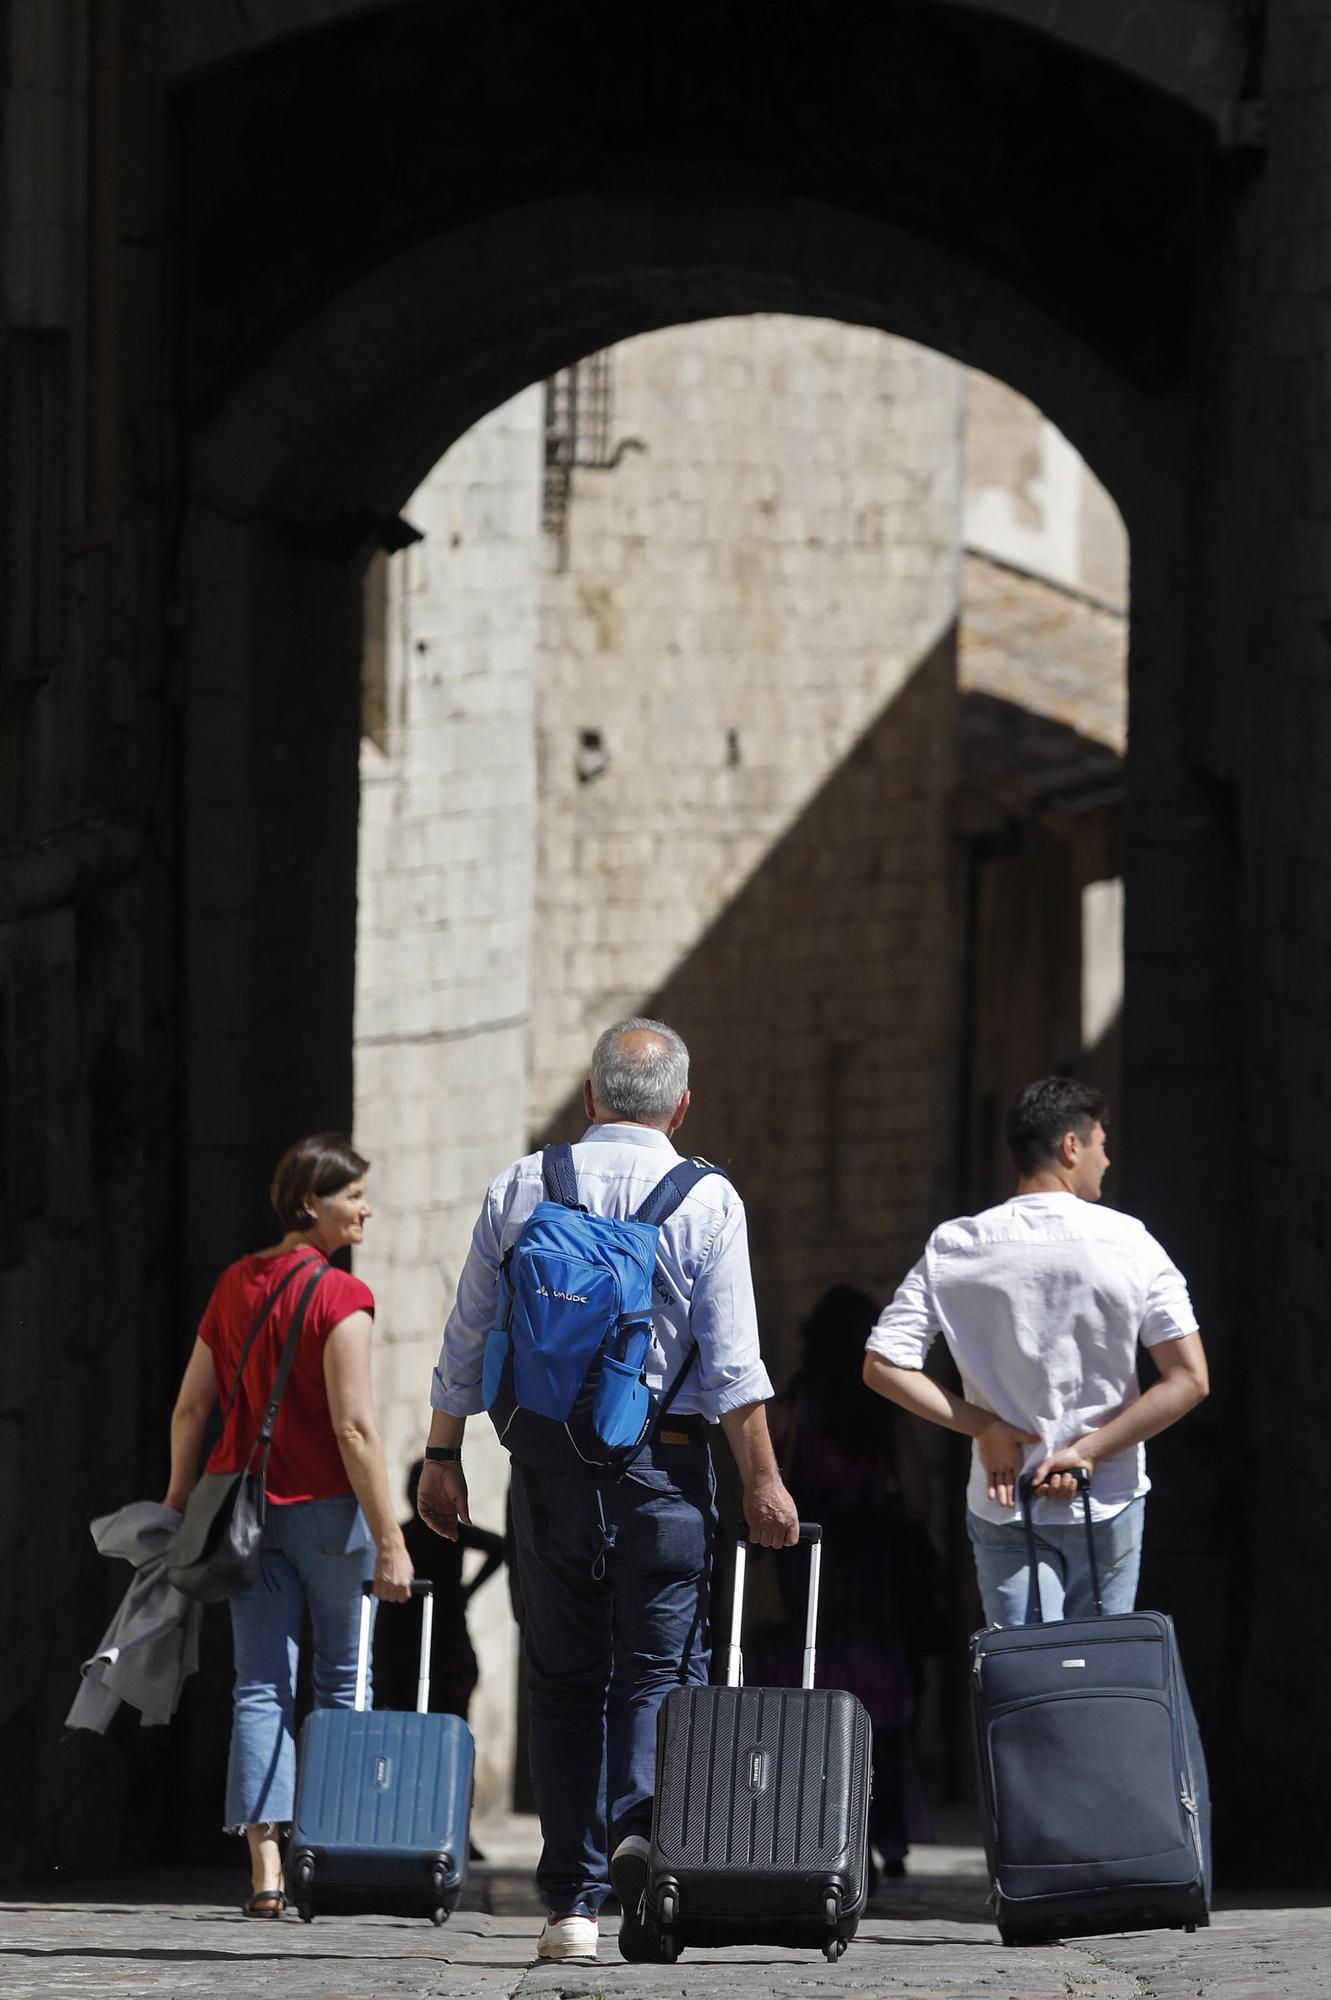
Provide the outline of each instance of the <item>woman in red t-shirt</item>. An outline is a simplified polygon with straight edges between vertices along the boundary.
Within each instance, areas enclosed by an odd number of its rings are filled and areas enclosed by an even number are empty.
[[[259,1581],[230,1600],[236,1667],[234,1719],[228,1768],[225,1827],[248,1837],[253,1891],[242,1907],[250,1915],[275,1918],[286,1908],[278,1833],[295,1807],[294,1701],[302,1605],[309,1604],[314,1639],[313,1690],[318,1707],[353,1706],[362,1582],[373,1574],[376,1596],[406,1600],[414,1573],[389,1494],[383,1449],[373,1415],[370,1366],[373,1296],[363,1281],[330,1267],[312,1292],[274,1431],[266,1484],[268,1508]],[[368,1164],[337,1134],[318,1134],[295,1143],[278,1164],[270,1195],[284,1233],[277,1245],[240,1258],[223,1271],[208,1302],[171,1421],[171,1478],[164,1504],[182,1510],[195,1483],[206,1423],[220,1397],[225,1402],[247,1334],[271,1299],[273,1304],[249,1353],[230,1415],[205,1469],[212,1472],[243,1468],[255,1440],[298,1300],[310,1281],[292,1266],[361,1242],[371,1210],[364,1190]]]

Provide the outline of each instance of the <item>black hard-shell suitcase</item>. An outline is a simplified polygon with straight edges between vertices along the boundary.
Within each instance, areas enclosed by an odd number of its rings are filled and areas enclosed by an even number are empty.
[[[801,1522],[801,1537],[810,1543],[810,1583],[801,1689],[743,1687],[740,1640],[746,1545],[738,1543],[726,1687],[687,1686],[670,1691],[658,1719],[657,1777],[646,1894],[668,1960],[686,1946],[768,1943],[819,1948],[834,1962],[854,1936],[867,1899],[868,1814],[872,1779],[870,1720],[860,1701],[846,1691],[813,1687],[822,1529]]]
[[[422,1915],[441,1925],[456,1905],[466,1872],[474,1762],[472,1732],[459,1716],[428,1713],[428,1675],[433,1607],[432,1584],[418,1579],[411,1589],[423,1599],[417,1712],[377,1711],[366,1708],[372,1584],[364,1584],[355,1709],[315,1709],[305,1721],[300,1738],[295,1814],[285,1871],[300,1915],[307,1922],[317,1913]]]
[[[1025,1626],[985,1628],[970,1639],[975,1736],[993,1906],[1005,1944],[1134,1929],[1205,1926],[1210,1922],[1210,1803],[1205,1762],[1170,1618],[1153,1610],[1104,1616],[1095,1559],[1088,1483],[1083,1476],[1082,1494],[1098,1618],[1045,1624],[1041,1621],[1029,1482],[1023,1482],[1020,1499],[1031,1550],[1031,1582]]]

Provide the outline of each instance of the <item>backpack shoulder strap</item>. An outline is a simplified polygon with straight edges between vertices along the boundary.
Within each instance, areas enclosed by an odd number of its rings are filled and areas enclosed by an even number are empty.
[[[656,1186],[636,1211],[633,1220],[658,1226],[671,1215],[699,1181],[713,1173],[725,1178],[724,1170],[697,1155],[680,1161]]]
[[[565,1143],[547,1145],[542,1151],[542,1174],[546,1198],[572,1209],[580,1209],[575,1169],[571,1146]]]

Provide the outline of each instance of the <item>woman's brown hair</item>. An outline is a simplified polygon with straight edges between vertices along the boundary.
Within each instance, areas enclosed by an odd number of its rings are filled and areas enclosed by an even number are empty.
[[[301,1233],[313,1226],[314,1218],[305,1208],[309,1196],[332,1196],[368,1172],[369,1162],[353,1149],[348,1139],[337,1133],[323,1132],[300,1139],[286,1151],[276,1167],[269,1196],[284,1231]]]

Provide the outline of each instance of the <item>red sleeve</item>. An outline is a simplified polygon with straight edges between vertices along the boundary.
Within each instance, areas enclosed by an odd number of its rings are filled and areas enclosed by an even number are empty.
[[[374,1314],[374,1295],[364,1281],[333,1266],[316,1289],[311,1303],[310,1328],[321,1341],[339,1324],[358,1310]]]

